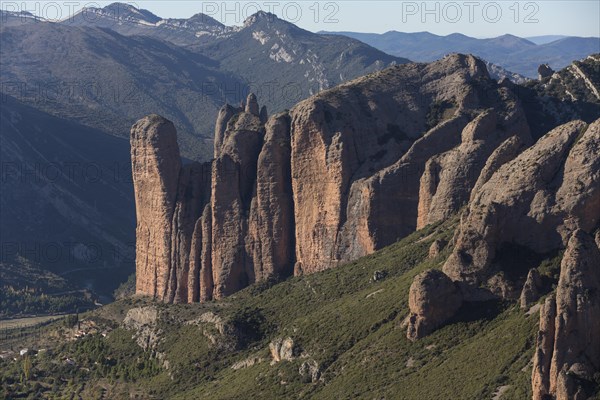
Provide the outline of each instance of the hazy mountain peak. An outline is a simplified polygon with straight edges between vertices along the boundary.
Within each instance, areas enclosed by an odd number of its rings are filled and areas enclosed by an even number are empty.
[[[452,33],[446,36],[447,38],[464,39],[470,39],[472,38],[468,36],[457,32],[453,33]],[[436,36],[438,35],[433,35],[432,33],[432,36]]]
[[[162,19],[149,11],[144,9],[139,9],[129,4],[116,2],[110,4],[101,9],[104,11],[113,13],[118,19],[138,19],[147,22],[152,23],[156,23]]]
[[[154,25],[162,19],[146,9],[139,9],[129,4],[114,2],[102,8],[90,7],[85,7],[78,13],[65,20],[71,22],[77,19],[78,16],[83,16],[85,21],[84,24],[94,24],[97,19],[107,20],[111,20],[115,22],[122,22],[124,21],[129,23],[147,25]],[[94,14],[93,18],[90,14]]]
[[[567,37],[568,36],[562,35],[541,35],[543,36],[539,36],[527,37],[526,39],[538,45],[541,45],[553,42]]]
[[[506,45],[513,46],[517,45],[526,46],[536,46],[536,44],[526,39],[510,34],[505,34],[489,40],[491,40],[494,43],[500,45]]]
[[[228,28],[224,25],[206,14],[198,13],[187,19],[164,19],[155,24],[158,26],[165,24],[171,27],[178,28],[194,32],[197,35],[201,35],[203,31],[204,34],[211,33],[222,33]]]
[[[201,13],[196,13],[186,21],[193,22],[198,22],[203,24],[215,26],[224,27],[225,25],[208,15]]]
[[[269,22],[279,21],[279,19],[275,14],[263,11],[258,11],[258,12],[252,15],[245,20],[243,26],[246,27],[251,26],[260,22],[266,21]]]

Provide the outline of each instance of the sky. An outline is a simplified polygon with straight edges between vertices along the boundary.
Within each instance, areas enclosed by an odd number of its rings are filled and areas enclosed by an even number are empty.
[[[600,36],[600,0],[571,1],[565,0],[521,1],[512,0],[480,1],[465,0],[455,1],[346,1],[228,1],[170,0],[138,0],[134,1],[122,1],[136,7],[146,9],[163,18],[187,18],[201,11],[228,25],[241,25],[245,18],[259,10],[272,11],[280,17],[310,31],[346,31],[383,33],[387,31],[416,32],[428,31],[435,34],[444,35],[457,32],[478,38],[493,37],[508,33],[523,37],[546,35]],[[60,19],[84,7],[103,7],[112,1],[2,1],[0,7],[4,10],[26,10],[50,19]]]

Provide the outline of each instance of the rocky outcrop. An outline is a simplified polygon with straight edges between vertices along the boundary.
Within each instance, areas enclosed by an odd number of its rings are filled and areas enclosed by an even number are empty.
[[[554,295],[548,297],[540,310],[540,320],[534,357],[533,362],[532,385],[533,391],[533,400],[547,400],[550,385],[549,381],[550,373],[550,367],[554,348],[555,334],[556,301]]]
[[[167,302],[190,302],[205,301],[226,296],[258,280],[292,275],[294,260],[294,229],[291,181],[290,116],[284,113],[267,120],[266,108],[259,109],[256,97],[250,94],[243,109],[225,106],[220,111],[215,130],[215,159],[212,163],[181,165],[174,126],[168,121],[155,115],[141,120],[132,128],[132,157],[138,214],[138,249],[136,262],[138,275],[138,293],[146,294]]]
[[[215,159],[219,157],[221,148],[222,148],[224,135],[227,128],[227,124],[233,116],[241,111],[241,108],[236,108],[226,103],[219,111],[215,125],[214,140],[214,157]]]
[[[307,378],[308,381],[315,383],[320,380],[321,373],[319,365],[315,360],[311,359],[303,362],[299,368],[299,373],[302,377]]]
[[[496,298],[517,299],[521,289],[521,306],[526,307],[539,298],[543,286],[536,272],[531,271],[525,280],[529,269],[521,259],[506,262],[507,253],[526,254],[541,256],[563,249],[575,231],[594,232],[600,220],[600,160],[596,155],[600,149],[600,119],[589,125],[581,121],[573,121],[556,128],[525,150],[520,150],[528,144],[520,137],[511,136],[503,141],[490,155],[475,184],[453,240],[454,249],[442,270],[458,284],[466,301],[478,301]],[[432,187],[431,183],[442,179],[430,179],[427,170],[421,178],[421,187]],[[433,195],[424,195],[421,190],[421,201],[428,201],[426,206],[418,209],[431,209]],[[443,164],[442,158],[432,158],[428,163]],[[444,197],[447,201],[453,197],[448,194]]]
[[[166,295],[171,266],[171,224],[176,200],[178,181],[181,165],[175,127],[170,121],[156,115],[151,115],[139,121],[131,129],[131,151],[133,179],[135,194],[137,225],[136,230],[136,269],[137,273],[136,292],[162,298]]]
[[[543,64],[538,67],[538,74],[539,80],[543,80],[542,79],[551,77],[554,73],[554,70],[547,64]]]
[[[212,214],[210,204],[207,204],[201,216],[196,222],[192,239],[190,254],[189,279],[188,288],[188,301],[191,302],[207,301],[212,299],[213,288],[212,265],[211,249],[212,243]]]
[[[584,122],[576,121],[560,126],[540,139],[536,144],[522,153],[516,158],[500,167],[473,197],[461,222],[454,251],[444,266],[444,272],[453,279],[474,286],[485,285],[487,281],[499,271],[499,265],[495,262],[498,249],[507,244],[518,245],[540,254],[565,247],[568,238],[575,229],[580,228],[589,232],[597,225],[600,218],[600,159],[594,155],[600,147],[600,119],[588,127]]]
[[[269,343],[269,348],[272,358],[272,362],[277,363],[283,361],[289,361],[293,360],[296,355],[296,351],[295,346],[293,339],[289,338],[282,339],[277,339]]]
[[[212,183],[211,198],[212,220],[212,236],[211,253],[214,289],[213,296],[219,298],[226,296],[246,286],[254,281],[252,262],[245,249],[245,239],[248,232],[248,217],[256,181],[256,167],[264,136],[264,128],[257,115],[247,112],[237,114],[229,120],[225,131],[221,148],[215,151],[219,156],[212,163]],[[245,110],[258,112],[250,103],[255,102],[250,96]]]
[[[527,85],[517,86],[515,91],[521,100],[526,112],[532,133],[536,140],[558,125],[564,124],[575,119],[579,119],[589,123],[593,122],[600,114],[600,76],[597,72],[600,67],[600,54],[593,54],[581,60],[575,61],[557,72],[547,71],[547,77],[537,81],[531,81]]]
[[[453,316],[462,304],[463,300],[459,288],[444,273],[438,270],[429,270],[416,276],[410,288],[409,295],[409,302],[410,314],[408,323],[407,336],[409,340],[415,340],[427,335],[440,326]]]
[[[585,381],[591,381],[595,373],[600,372],[600,343],[597,338],[600,331],[600,251],[591,236],[582,230],[576,230],[571,236],[561,264],[561,273],[555,297],[548,298],[540,313],[540,324],[532,377],[533,399],[538,400],[549,398],[557,400],[586,399],[592,393],[586,393]]]
[[[162,331],[156,327],[160,314],[157,308],[151,306],[147,307],[139,307],[130,309],[123,320],[122,327],[131,331],[133,331],[133,337],[141,348],[145,350],[154,350],[159,342]]]
[[[520,108],[516,107],[507,114],[502,120],[494,109],[487,110],[481,113],[462,130],[461,137],[461,145],[429,160],[425,172],[421,178],[420,201],[417,229],[423,227],[428,224],[444,220],[454,213],[462,206],[468,202],[473,189],[485,166],[491,166],[495,163],[486,164],[493,152],[507,140],[514,138],[519,141],[530,143],[529,129],[524,116]],[[501,92],[503,104],[509,104],[515,101],[505,92]],[[426,206],[421,202],[426,201]]]
[[[438,257],[443,250],[447,245],[448,244],[445,240],[437,239],[431,245],[429,249],[428,258],[432,259]]]
[[[520,296],[520,306],[523,310],[528,307],[535,302],[540,298],[540,291],[542,288],[542,284],[541,277],[539,273],[536,269],[531,269],[528,274]]]
[[[512,136],[498,146],[490,156],[486,162],[471,192],[471,196],[469,201],[472,201],[475,196],[479,191],[479,190],[492,176],[501,166],[517,157],[521,152],[531,144],[524,142],[522,138],[518,136]]]
[[[257,161],[256,194],[252,200],[250,211],[248,238],[246,242],[247,252],[252,258],[252,262],[255,280],[264,280],[272,276],[285,277],[291,274],[294,257],[294,214],[291,183],[290,148],[290,118],[288,114],[284,113],[275,116],[268,121],[265,128],[266,132],[263,146]]]
[[[210,205],[207,205],[203,213],[201,221],[202,237],[200,267],[200,276],[199,280],[200,286],[199,291],[200,301],[204,302],[212,299],[214,286],[212,264],[212,211]]]
[[[212,211],[212,243],[210,247],[213,282],[213,297],[219,298],[230,294],[254,282],[267,279],[272,276],[291,276],[294,256],[293,245],[293,208],[291,188],[290,151],[290,122],[287,113],[275,115],[264,124],[265,110],[260,115],[256,98],[250,94],[246,104],[245,112],[237,114],[228,124],[221,149],[216,152],[220,155],[213,163],[213,182],[211,203]]]
[[[170,278],[165,300],[169,302],[188,302],[188,287],[191,249],[197,221],[201,214],[204,205],[208,200],[210,178],[208,164],[193,163],[185,166],[180,170],[179,184],[173,216],[171,231],[171,261]]]
[[[136,292],[149,295],[168,302],[188,302],[189,260],[195,222],[207,200],[209,178],[206,169],[207,165],[198,163],[182,166],[177,143],[176,130],[171,122],[159,116],[151,115],[139,121],[132,127],[131,136],[132,167],[136,204],[137,223],[136,234],[136,267],[137,275]]]

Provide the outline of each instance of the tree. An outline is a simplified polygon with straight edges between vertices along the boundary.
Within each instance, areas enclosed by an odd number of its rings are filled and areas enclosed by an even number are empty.
[[[24,379],[26,381],[30,380],[32,367],[32,362],[30,357],[27,353],[23,358],[22,362],[22,366]]]

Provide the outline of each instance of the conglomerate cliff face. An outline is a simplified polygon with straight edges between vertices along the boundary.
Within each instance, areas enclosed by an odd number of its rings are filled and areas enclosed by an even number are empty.
[[[310,98],[292,109],[292,177],[296,230],[296,272],[308,273],[332,267],[370,253],[393,242],[421,227],[449,216],[465,205],[488,157],[500,144],[512,137],[524,143],[530,143],[531,139],[523,110],[509,89],[498,86],[489,78],[484,63],[472,56],[452,55],[438,62],[394,67],[352,82]]]
[[[244,108],[236,108],[226,105],[220,111],[215,132],[215,159],[212,163],[181,165],[175,129],[169,121],[155,115],[144,118],[133,126],[131,135],[132,155],[138,224],[137,229],[137,293],[150,295],[165,302],[192,302],[205,301],[229,295],[258,280],[289,275],[293,272],[293,211],[290,162],[290,116],[285,113],[276,115],[267,121],[266,108],[259,109],[255,95],[250,95]]]
[[[305,100],[288,112],[268,118],[252,93],[241,109],[227,105],[222,108],[216,121],[214,159],[211,165],[181,166],[173,125],[155,115],[141,120],[132,129],[132,157],[138,214],[138,291],[168,301],[197,301],[226,296],[256,281],[273,276],[309,273],[332,267],[370,253],[431,222],[438,221],[460,210],[468,201],[482,169],[501,164],[506,153],[532,142],[523,110],[509,88],[500,86],[489,78],[484,64],[473,56],[453,55],[434,63],[397,66],[359,79]],[[500,146],[508,147],[491,166],[485,163]]]
[[[494,253],[504,242],[515,243],[539,252],[563,248],[574,229],[589,231],[598,224],[598,158],[594,156],[598,143],[598,125],[575,120],[554,130],[534,144],[524,109],[510,84],[500,84],[490,79],[484,64],[475,57],[455,54],[433,63],[396,66],[344,84],[303,101],[289,111],[269,117],[252,93],[241,107],[223,106],[216,121],[214,159],[210,164],[181,165],[173,124],[157,116],[146,117],[132,127],[131,144],[137,212],[137,291],[168,302],[196,302],[227,296],[259,280],[316,272],[371,253],[428,224],[442,220],[466,207],[453,244],[454,250],[443,271],[462,288],[467,301],[469,285],[498,286]]]
[[[460,287],[464,301],[476,301],[494,299],[516,300],[520,297],[523,308],[539,299],[542,283],[536,278],[537,272],[524,265],[526,256],[552,254],[567,247],[576,231],[578,240],[584,235],[596,233],[600,225],[600,119],[590,124],[577,120],[557,127],[520,153],[517,149],[523,145],[509,139],[497,148],[489,158],[477,181],[454,237],[453,250],[443,267],[443,272]],[[582,297],[571,311],[576,318],[587,318],[584,314],[577,316],[581,310],[594,306],[591,297]],[[568,251],[562,261],[579,269],[583,261],[569,256]],[[553,331],[553,318],[542,318],[541,323],[544,332]],[[550,314],[557,304],[546,302],[543,313]],[[590,276],[591,290],[600,290],[594,276]],[[539,343],[553,339],[552,333],[546,333]],[[547,360],[539,363],[539,369],[547,369]],[[421,307],[417,303],[410,311],[415,313]],[[561,333],[567,327],[561,326]]]
[[[162,298],[166,295],[168,279],[168,271],[171,265],[171,225],[181,163],[175,129],[172,123],[156,115],[151,115],[139,121],[131,129],[131,150],[133,174],[135,181],[135,193],[137,225],[136,232],[136,291]]]
[[[211,177],[206,174],[207,164],[195,163],[183,166],[180,158],[175,128],[171,122],[157,115],[150,115],[137,122],[131,129],[131,148],[137,220],[136,237],[136,292],[150,295],[169,302],[186,302],[188,298],[187,288],[188,284],[190,251],[195,222],[200,215],[203,205],[207,202],[208,186]]]
[[[473,287],[486,286],[495,275],[503,272],[502,267],[496,260],[504,245],[517,245],[541,254],[565,247],[572,234],[577,228],[592,233],[600,223],[600,159],[597,155],[600,148],[600,120],[588,125],[582,121],[575,121],[559,126],[544,136],[534,145],[498,169],[479,189],[469,204],[460,224],[454,250],[444,266],[444,272],[453,280],[463,282]]]
[[[555,296],[548,297],[540,313],[540,323],[532,376],[533,400],[541,400],[549,398],[559,400],[588,399],[591,393],[586,393],[586,388],[581,382],[592,381],[596,372],[600,370],[600,342],[597,337],[600,332],[600,251],[593,238],[582,230],[576,230],[570,237],[561,265],[560,277]]]

